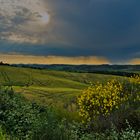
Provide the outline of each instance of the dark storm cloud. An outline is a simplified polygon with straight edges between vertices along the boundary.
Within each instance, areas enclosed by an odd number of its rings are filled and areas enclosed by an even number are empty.
[[[50,14],[50,22],[48,26],[42,27],[41,32],[38,31],[40,27],[39,28],[32,26],[24,28],[27,30],[22,30],[22,34],[24,38],[28,37],[29,39],[26,41],[30,41],[30,36],[36,35],[35,36],[34,40],[38,38],[45,40],[43,44],[13,43],[3,40],[0,46],[0,52],[5,53],[15,52],[24,54],[35,55],[49,55],[72,56],[101,56],[105,57],[109,59],[114,63],[122,61],[126,61],[130,59],[136,58],[140,58],[140,38],[139,40],[140,32],[140,0],[43,0],[46,4],[46,10],[48,10]],[[6,38],[6,29],[9,32],[14,32],[12,27],[16,28],[15,35],[16,33],[20,34],[20,29],[14,25],[20,25],[25,23],[29,18],[33,16],[29,8],[23,8],[19,11],[15,13],[17,14],[11,19],[2,15],[0,17],[0,25],[1,39],[4,35],[4,38]],[[34,27],[30,33],[31,27]],[[34,29],[35,27],[36,33],[34,34]],[[34,16],[39,16],[38,14]],[[13,36],[16,38],[17,38],[17,36]]]
[[[93,54],[103,55],[112,59],[112,60],[123,59],[127,59],[130,57],[134,56],[135,52],[140,51],[140,42],[139,38],[140,34],[140,16],[139,18],[140,10],[140,1],[136,0],[132,1],[132,0],[79,0],[62,0],[56,1],[58,0],[52,0],[54,1],[49,0],[49,3],[52,7],[54,14],[54,20],[56,24],[54,26],[55,30],[53,31],[54,35],[59,36],[63,36],[60,38],[64,38],[71,44],[76,48],[79,48],[79,53],[76,55],[80,55],[80,49],[85,50],[86,54],[88,51],[91,56],[91,50]],[[57,23],[61,23],[58,26]],[[138,54],[137,57],[140,57]]]

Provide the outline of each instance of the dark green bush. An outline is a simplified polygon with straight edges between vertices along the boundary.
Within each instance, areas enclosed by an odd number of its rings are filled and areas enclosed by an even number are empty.
[[[0,90],[0,124],[5,127],[6,130],[9,135],[18,137],[22,139],[31,138],[34,133],[34,131],[36,131],[38,127],[41,113],[41,108],[38,106],[29,102],[19,95],[14,94],[13,90],[5,89],[5,88]]]

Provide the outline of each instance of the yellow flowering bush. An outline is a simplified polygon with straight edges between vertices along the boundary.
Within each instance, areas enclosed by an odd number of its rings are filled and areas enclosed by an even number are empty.
[[[140,86],[140,76],[138,75],[136,75],[129,78],[130,83],[132,83]]]
[[[79,114],[82,118],[84,123],[87,123],[93,121],[98,117],[100,116],[105,117],[109,116],[113,111],[119,109],[120,106],[131,99],[129,98],[134,96],[132,95],[134,94],[137,96],[133,99],[135,100],[139,100],[140,87],[140,79],[139,77],[135,77],[133,78],[129,78],[125,81],[121,81],[113,79],[114,80],[109,81],[105,84],[99,83],[99,82],[94,85],[89,86],[86,90],[84,90],[82,94],[78,99],[79,110]],[[132,85],[136,85],[136,86],[132,87],[129,87]],[[134,89],[136,88],[137,85],[137,88],[138,89]]]

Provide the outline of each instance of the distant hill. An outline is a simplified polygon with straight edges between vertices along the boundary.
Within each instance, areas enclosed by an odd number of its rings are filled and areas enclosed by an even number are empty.
[[[80,72],[92,73],[107,74],[117,75],[124,76],[132,76],[140,73],[140,65],[59,65],[55,64],[51,65],[32,64],[15,64],[12,66],[21,67],[25,67],[39,69],[57,70],[62,71],[77,72],[81,73]]]

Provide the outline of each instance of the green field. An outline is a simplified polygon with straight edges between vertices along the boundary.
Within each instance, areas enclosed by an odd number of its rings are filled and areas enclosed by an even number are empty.
[[[120,78],[119,76],[105,75],[101,74],[83,73],[65,72],[61,71],[45,70],[40,70],[28,68],[24,68],[5,66],[0,66],[0,85],[3,86],[12,86],[15,91],[23,95],[28,99],[43,105],[54,105],[58,107],[56,108],[63,108],[69,111],[73,112],[76,108],[75,104],[75,100],[77,96],[81,94],[83,89],[87,88],[91,82],[94,83],[99,81],[103,82],[116,77]]]
[[[89,73],[82,73],[61,71],[42,69],[44,70],[30,68],[26,68],[7,66],[0,66],[0,83],[1,87],[0,102],[0,110],[1,120],[0,129],[0,139],[8,139],[12,138],[40,140],[58,140],[58,136],[62,140],[71,140],[75,139],[80,140],[83,138],[83,140],[99,139],[100,140],[107,138],[108,139],[130,138],[138,140],[139,136],[139,119],[140,115],[139,106],[139,84],[136,78],[132,78],[127,79],[122,76],[117,76],[101,74]],[[102,110],[104,111],[104,107],[108,111],[110,111],[110,114],[104,116],[104,112],[97,115],[96,112]],[[117,103],[112,107],[119,106],[114,110],[110,110],[110,106],[112,106],[112,103]],[[81,100],[77,100],[77,97],[81,95],[82,93]],[[136,79],[132,83],[128,80]],[[118,80],[114,83],[112,79],[116,79]],[[102,87],[97,85],[101,83],[103,83]],[[88,88],[83,95],[83,90]],[[92,84],[96,84],[96,86],[89,86]],[[91,116],[92,118],[90,122],[88,120]],[[109,103],[105,101],[109,99]],[[94,92],[88,92],[91,90]],[[96,104],[96,101],[100,103]],[[85,114],[83,110],[87,112]],[[84,116],[88,116],[85,119]],[[80,117],[80,112],[82,114]],[[110,82],[106,82],[110,80]],[[114,126],[113,128],[112,123]]]

